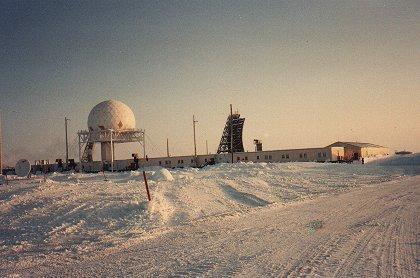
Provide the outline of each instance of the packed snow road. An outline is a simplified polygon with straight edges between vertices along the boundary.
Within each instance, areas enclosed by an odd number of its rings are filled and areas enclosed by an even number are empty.
[[[414,156],[415,164],[395,164],[343,165],[308,163],[219,165],[199,170],[187,169],[165,172],[156,169],[149,171],[153,200],[147,204],[139,172],[112,174],[106,181],[98,174],[69,175],[55,174],[48,177],[47,182],[31,181],[18,181],[0,187],[0,241],[0,276],[123,276],[266,276],[296,276],[311,275],[334,276],[390,276],[415,277],[419,261],[417,237],[419,226],[419,188],[420,182],[418,156]]]
[[[143,277],[158,276],[209,276],[218,277],[238,275],[267,277],[317,275],[328,277],[416,277],[418,257],[419,206],[420,176],[396,181],[355,190],[330,198],[322,197],[312,200],[286,205],[277,205],[255,210],[245,214],[230,215],[179,227],[157,236],[133,241],[125,247],[109,250],[73,263],[55,262],[53,267],[49,262],[31,269],[23,270],[30,273],[45,276],[65,275],[74,276],[139,276]]]

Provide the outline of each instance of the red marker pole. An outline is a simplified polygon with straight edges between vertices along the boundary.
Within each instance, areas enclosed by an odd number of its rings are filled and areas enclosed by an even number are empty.
[[[146,175],[145,171],[143,171],[143,176],[144,180],[147,193],[148,199],[150,202],[151,200],[151,198],[148,186]]]

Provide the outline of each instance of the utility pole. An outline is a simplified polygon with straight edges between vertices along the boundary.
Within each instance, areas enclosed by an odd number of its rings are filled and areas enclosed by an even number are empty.
[[[114,150],[113,133],[113,129],[108,130],[110,131],[110,138],[111,154],[111,172],[114,172]]]
[[[208,155],[209,154],[208,149],[208,142],[206,139],[206,154]]]
[[[2,175],[3,171],[3,162],[2,158],[3,156],[2,149],[3,145],[2,143],[3,139],[2,136],[3,138],[2,125],[2,117],[1,112],[2,112],[0,109],[0,176]]]
[[[194,143],[194,153],[195,157],[197,156],[196,141],[196,132],[195,128],[196,124],[198,121],[195,120],[195,115],[193,115],[193,127]]]
[[[80,165],[82,165],[82,161],[81,150],[82,145],[81,144],[81,138],[79,133],[78,138],[78,145],[79,147],[78,152]]]
[[[66,152],[66,169],[68,169],[69,156],[68,151],[68,123],[69,120],[66,116],[65,118],[65,136]]]
[[[145,134],[145,130],[143,130],[143,149],[144,159],[146,159],[146,152],[145,139],[146,141]]]
[[[167,137],[167,143],[166,141],[167,149],[167,157],[170,157],[169,148],[169,141]]]
[[[232,164],[234,160],[233,145],[233,117],[232,104],[230,104],[230,129],[231,127],[230,132],[231,133],[230,139],[231,157],[231,162]]]

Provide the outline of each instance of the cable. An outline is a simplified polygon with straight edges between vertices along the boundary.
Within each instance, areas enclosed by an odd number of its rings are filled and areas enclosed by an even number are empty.
[[[161,151],[160,153],[159,149],[154,143],[151,137],[147,134],[145,134],[146,139],[148,139],[148,142],[146,142],[152,146],[151,150],[152,148],[152,152],[153,151],[160,155],[161,154]],[[163,155],[161,155],[161,156],[165,156]]]

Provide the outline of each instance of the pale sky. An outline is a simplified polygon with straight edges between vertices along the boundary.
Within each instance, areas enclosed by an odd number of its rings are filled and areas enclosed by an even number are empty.
[[[117,99],[129,105],[135,114],[138,128],[143,128],[152,140],[148,146],[148,156],[165,155],[167,137],[172,155],[193,154],[192,114],[198,119],[197,136],[199,153],[204,153],[206,138],[211,152],[216,152],[231,102],[245,119],[244,142],[245,150],[253,150],[253,139],[262,139],[264,149],[323,147],[338,140],[368,142],[382,145],[398,150],[420,151],[420,1],[243,1],[37,1],[0,1],[0,104],[4,135],[4,155],[11,165],[19,158],[38,159],[64,158],[64,116],[70,117],[71,157],[77,158],[76,131],[87,128],[87,118],[91,108],[102,100]],[[133,144],[117,150],[117,158],[129,158],[130,152],[140,152],[139,147]]]

